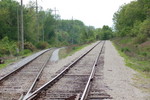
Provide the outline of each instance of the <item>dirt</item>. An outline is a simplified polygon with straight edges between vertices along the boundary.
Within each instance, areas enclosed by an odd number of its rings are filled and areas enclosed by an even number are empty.
[[[150,45],[150,41],[147,41],[143,43],[139,46],[144,47],[149,47]]]

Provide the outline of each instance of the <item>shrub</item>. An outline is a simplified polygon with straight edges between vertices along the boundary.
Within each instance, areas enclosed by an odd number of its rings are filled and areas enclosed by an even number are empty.
[[[0,54],[3,55],[14,55],[16,53],[16,49],[17,47],[16,43],[12,41],[10,42],[8,38],[9,37],[4,37],[0,42]]]
[[[45,49],[49,47],[49,44],[46,42],[40,42],[36,45],[38,49]]]
[[[22,51],[18,54],[21,55],[25,55],[31,53],[32,51],[28,49],[26,49]]]
[[[24,48],[27,49],[31,50],[33,52],[36,48],[33,44],[29,42],[25,42],[24,44]]]
[[[130,49],[126,47],[124,47],[120,49],[122,50],[120,51],[125,52],[130,52]]]
[[[144,21],[142,24],[140,28],[140,33],[145,34],[148,36],[150,36],[150,18],[149,18],[145,20]]]
[[[146,56],[148,55],[147,52],[141,52],[141,55]]]
[[[138,34],[138,36],[134,39],[134,43],[139,43],[139,44],[144,42],[147,41],[147,35],[145,34]]]

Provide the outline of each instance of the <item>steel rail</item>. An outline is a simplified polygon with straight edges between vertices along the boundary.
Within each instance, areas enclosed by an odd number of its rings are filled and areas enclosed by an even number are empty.
[[[49,88],[50,86],[48,85],[52,85],[58,80],[62,77],[63,77],[66,72],[68,72],[71,67],[72,67],[80,60],[87,54],[92,50],[100,43],[101,43],[101,41],[99,42],[86,52],[77,59],[75,60],[70,64],[61,72],[55,76],[55,77],[45,84],[36,90],[32,93],[27,96],[24,100],[30,100],[36,97],[42,90],[46,90],[48,86]]]
[[[43,52],[37,56],[32,59],[28,62],[22,65],[16,69],[7,74],[0,79],[0,83],[1,82],[5,79],[9,77],[9,76],[22,69],[28,64],[43,54],[48,51],[52,49],[51,48],[49,49],[48,49]]]
[[[104,42],[98,56],[97,56],[93,66],[92,69],[92,70],[87,83],[83,92],[80,100],[87,100],[87,99],[90,89],[94,76],[95,72],[95,68],[97,65],[98,60],[102,52],[105,42]]]
[[[24,100],[26,97],[27,96],[31,93],[31,90],[32,92],[35,86],[36,86],[37,82],[39,79],[41,75],[44,68],[45,68],[51,57],[51,55],[50,55],[46,62],[43,64],[41,69],[35,79],[28,91],[24,97],[21,98]]]

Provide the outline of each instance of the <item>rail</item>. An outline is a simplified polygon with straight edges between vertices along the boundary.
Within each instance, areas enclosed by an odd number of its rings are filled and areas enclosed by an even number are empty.
[[[7,78],[11,75],[25,67],[25,65],[26,65],[41,55],[46,52],[52,49],[50,48],[51,49],[47,49],[40,53],[41,54],[35,55],[36,56],[30,59],[30,60],[26,62],[21,65],[19,66],[21,67],[19,67],[7,74],[1,78],[0,77],[0,82]]]
[[[22,96],[23,100],[25,100],[23,99],[27,96],[31,93],[31,90],[32,92],[35,86],[36,86],[38,79],[39,81],[39,77],[40,77],[43,70],[46,66],[51,57],[51,55],[43,65],[41,69],[35,79],[30,88],[24,97],[24,98],[23,98]]]
[[[98,56],[97,57],[92,68],[92,70],[87,83],[83,92],[80,100],[86,100],[88,96],[90,89],[94,76],[95,72],[95,68],[97,65],[98,60],[100,55],[101,55],[105,42],[104,42]]]
[[[95,45],[89,50],[82,55],[77,59],[70,64],[61,72],[51,80],[36,90],[32,93],[25,97],[24,100],[30,100],[36,97],[42,90],[46,90],[48,86],[49,88],[51,84],[52,85],[62,77],[63,77],[65,73],[69,71],[69,69],[73,66],[87,54],[97,46],[100,42],[99,42]]]

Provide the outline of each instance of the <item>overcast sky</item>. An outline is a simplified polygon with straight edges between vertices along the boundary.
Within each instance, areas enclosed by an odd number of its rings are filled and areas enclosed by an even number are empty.
[[[76,19],[83,21],[87,26],[94,26],[96,28],[102,27],[104,25],[109,25],[111,27],[113,24],[113,20],[112,22],[113,15],[119,8],[119,7],[125,3],[128,3],[135,0],[38,0],[38,5],[43,7],[44,11],[45,10],[49,8],[54,9],[56,7],[57,11],[58,10],[60,11],[56,13],[61,16],[61,19],[72,19],[72,16],[75,20]],[[26,4],[31,0],[23,0],[23,3]],[[31,1],[35,1],[37,0],[33,0]],[[20,3],[20,0],[16,0],[19,1]]]

